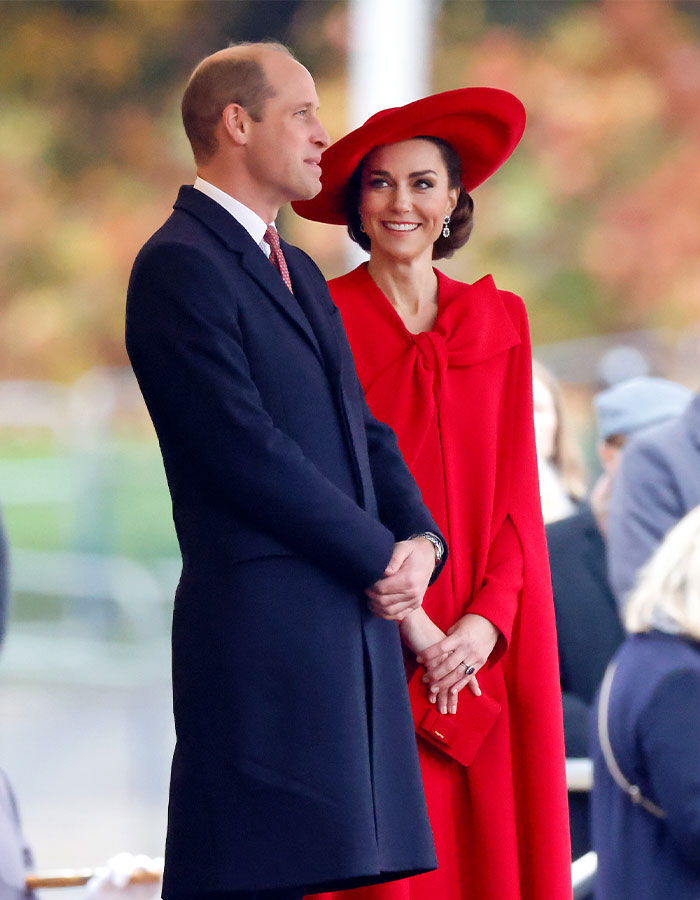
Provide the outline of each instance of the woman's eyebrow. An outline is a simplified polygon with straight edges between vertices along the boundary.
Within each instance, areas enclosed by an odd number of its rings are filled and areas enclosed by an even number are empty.
[[[437,175],[436,171],[429,169],[425,169],[427,170],[422,170],[413,172],[409,174],[409,177],[412,178],[418,177],[429,174]],[[376,175],[392,177],[390,172],[383,170],[371,170],[368,175]]]

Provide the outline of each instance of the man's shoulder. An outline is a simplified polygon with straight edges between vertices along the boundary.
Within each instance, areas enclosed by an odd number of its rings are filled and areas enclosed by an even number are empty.
[[[625,448],[620,465],[619,480],[638,484],[652,472],[655,479],[663,471],[672,472],[687,451],[688,436],[685,421],[681,417],[644,430],[634,437]]]
[[[233,272],[232,256],[216,235],[197,219],[181,209],[175,208],[166,221],[148,238],[139,251],[133,263],[128,292],[130,296],[144,288],[150,292],[155,284],[205,280],[228,283]]]
[[[180,209],[174,209],[165,221],[145,242],[137,255],[136,260],[147,258],[153,254],[165,253],[169,250],[176,252],[178,248],[191,248],[206,251],[207,247],[214,247],[214,241],[208,234],[206,229],[196,219]]]

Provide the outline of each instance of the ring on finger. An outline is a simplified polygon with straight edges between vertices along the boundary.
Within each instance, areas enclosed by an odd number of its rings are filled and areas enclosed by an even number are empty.
[[[471,676],[476,672],[476,668],[472,665],[467,664],[464,660],[460,663],[464,667],[466,676]]]

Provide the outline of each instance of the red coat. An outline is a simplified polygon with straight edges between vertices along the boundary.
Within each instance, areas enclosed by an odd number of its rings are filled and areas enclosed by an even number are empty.
[[[469,286],[439,274],[439,311],[434,330],[417,335],[408,332],[393,307],[370,277],[364,265],[330,283],[331,295],[340,309],[371,412],[394,428],[403,454],[451,550],[445,570],[426,595],[424,609],[444,631],[467,610],[483,615],[495,624],[503,635],[478,679],[483,691],[501,703],[503,710],[470,767],[464,768],[421,740],[419,747],[426,797],[438,855],[439,870],[412,879],[337,894],[337,900],[563,900],[571,898],[570,857],[562,720],[555,628],[547,555],[538,490],[532,409],[531,355],[526,311],[519,296],[497,290],[490,275]]]

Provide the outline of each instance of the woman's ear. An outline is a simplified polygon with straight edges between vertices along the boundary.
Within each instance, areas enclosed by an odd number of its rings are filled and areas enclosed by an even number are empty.
[[[448,197],[449,209],[448,214],[451,215],[454,211],[456,207],[459,198],[460,190],[459,188],[450,188],[448,191]]]

